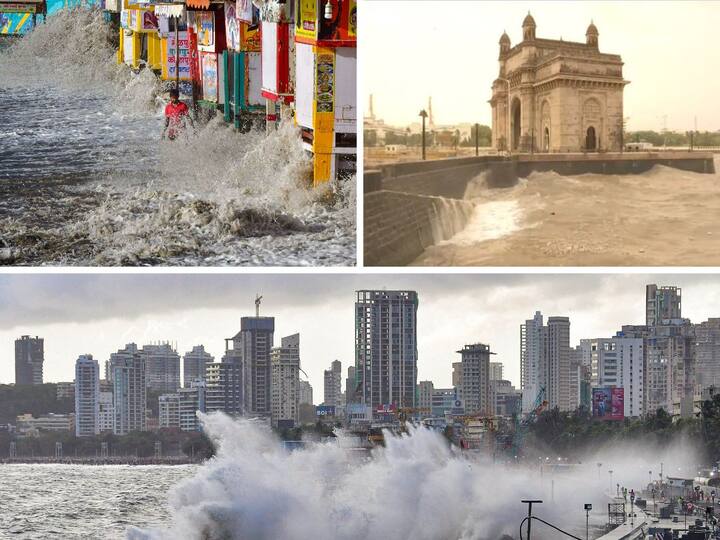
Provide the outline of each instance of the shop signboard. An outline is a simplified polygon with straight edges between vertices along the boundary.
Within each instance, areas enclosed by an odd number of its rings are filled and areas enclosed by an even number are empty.
[[[298,0],[296,18],[296,37],[312,40],[316,39],[317,33],[317,20],[318,16],[317,11],[317,0]]]
[[[217,59],[218,55],[216,53],[202,52],[201,57],[202,85],[203,89],[203,99],[207,101],[218,102],[218,78]]]
[[[215,27],[214,12],[204,11],[202,12],[196,12],[195,19],[195,27],[196,27],[198,50],[202,51],[211,52],[215,52]]]
[[[335,70],[335,54],[332,52],[317,53],[316,70],[315,98],[316,104],[316,111],[319,113],[325,112],[332,113],[334,108]]]
[[[240,46],[240,22],[237,17],[236,4],[231,2],[225,2],[224,10],[225,16],[226,46],[229,50],[238,51]]]
[[[177,57],[177,63],[179,66],[179,80],[183,81],[187,81],[191,80],[190,65],[190,51],[188,35],[186,31],[178,31],[179,51],[179,57]],[[176,80],[176,56],[178,48],[176,44],[175,34],[172,32],[168,35],[167,42],[167,52],[165,60],[163,64],[163,79],[168,80]]]

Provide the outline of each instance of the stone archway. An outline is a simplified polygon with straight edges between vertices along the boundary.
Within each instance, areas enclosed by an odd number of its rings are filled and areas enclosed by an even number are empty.
[[[540,145],[541,151],[546,153],[550,152],[550,139],[551,135],[550,130],[551,121],[550,116],[550,104],[546,98],[542,103],[541,108],[541,143]]]
[[[512,99],[511,108],[511,150],[516,151],[520,148],[521,129],[521,107],[520,100],[516,97]]]
[[[589,126],[586,132],[585,149],[588,151],[597,151],[597,143],[596,132],[594,126]]]

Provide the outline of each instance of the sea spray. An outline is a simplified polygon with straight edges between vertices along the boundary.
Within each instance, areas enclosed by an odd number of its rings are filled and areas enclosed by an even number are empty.
[[[583,503],[595,504],[594,524],[603,523],[609,487],[606,468],[613,467],[617,482],[637,490],[647,482],[647,471],[663,461],[667,470],[694,466],[695,455],[687,448],[619,447],[570,466],[556,461],[556,455],[524,465],[494,464],[491,456],[477,457],[451,447],[441,433],[420,427],[410,427],[407,434],[396,436],[386,433],[386,447],[373,450],[369,456],[348,450],[340,431],[339,439],[317,443],[309,442],[304,449],[287,452],[266,424],[251,420],[234,420],[218,412],[201,416],[204,428],[217,447],[217,455],[203,465],[194,477],[179,483],[169,494],[171,521],[165,528],[144,530],[131,527],[126,534],[129,540],[201,539],[206,540],[250,540],[282,538],[288,540],[360,540],[366,538],[436,540],[497,540],[506,534],[514,539],[526,509],[520,501],[525,498],[541,498],[545,502],[536,509],[536,514],[577,534],[584,531]],[[549,540],[555,537],[538,526],[533,538]],[[599,471],[595,460],[602,462],[604,467]]]

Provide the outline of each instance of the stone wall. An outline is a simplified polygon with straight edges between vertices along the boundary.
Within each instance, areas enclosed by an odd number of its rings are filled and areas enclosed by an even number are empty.
[[[426,248],[439,242],[450,238],[464,228],[473,211],[473,205],[464,201],[444,198],[409,194],[383,190],[365,194],[364,200],[364,265],[369,266],[405,266],[421,255]]]

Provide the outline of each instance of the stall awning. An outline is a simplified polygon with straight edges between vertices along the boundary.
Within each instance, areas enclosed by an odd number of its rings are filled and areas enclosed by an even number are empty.
[[[180,18],[184,17],[185,13],[185,8],[184,4],[179,4],[176,3],[172,4],[154,4],[154,11],[157,16],[174,17]]]
[[[198,9],[208,9],[210,5],[210,0],[186,0],[186,3],[188,7]]]

